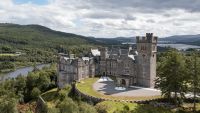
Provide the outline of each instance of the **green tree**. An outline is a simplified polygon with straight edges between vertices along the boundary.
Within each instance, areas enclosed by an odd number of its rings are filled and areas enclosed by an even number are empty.
[[[17,105],[17,102],[15,98],[1,97],[0,100],[0,104],[1,102],[0,107],[0,112],[3,113],[18,113],[16,105]]]
[[[51,83],[50,81],[50,77],[46,76],[49,74],[44,71],[43,71],[39,73],[39,77],[37,81],[37,84],[41,91],[46,91]]]
[[[156,86],[161,89],[163,95],[167,97],[168,99],[172,99],[171,98],[172,93],[174,93],[173,99],[175,104],[178,105],[180,105],[180,103],[182,100],[184,96],[184,94],[187,90],[187,82],[186,82],[188,78],[187,77],[185,73],[185,64],[183,55],[181,53],[177,53],[179,52],[173,50],[168,52],[165,60],[163,61],[161,61],[161,63],[158,68],[158,72],[157,72],[158,77],[156,80]],[[180,98],[178,98],[178,93],[180,94]]]
[[[1,47],[2,52],[9,53],[13,52],[12,51],[12,47],[8,46],[4,45],[6,46]]]
[[[82,113],[97,113],[96,109],[92,106],[86,103],[81,102],[79,106],[79,112]]]
[[[18,92],[23,92],[24,93],[26,86],[26,78],[21,75],[20,75],[16,78],[15,83],[16,92],[18,95]]]
[[[64,100],[59,103],[58,102],[57,108],[59,108],[60,112],[61,113],[79,113],[79,109],[77,104],[73,102],[74,101],[70,98],[65,98]]]
[[[41,91],[36,87],[32,89],[34,90],[31,91],[31,96],[33,99],[37,99],[38,97],[41,93]]]
[[[187,70],[187,76],[191,77],[190,78],[189,80],[189,84],[191,91],[191,93],[192,91],[194,96],[193,98],[194,102],[192,103],[194,104],[193,107],[193,111],[196,111],[196,105],[197,93],[199,93],[200,89],[200,81],[199,83],[200,79],[200,60],[197,55],[197,52],[195,51],[193,52],[191,57],[187,58],[186,62],[187,66],[186,64]]]

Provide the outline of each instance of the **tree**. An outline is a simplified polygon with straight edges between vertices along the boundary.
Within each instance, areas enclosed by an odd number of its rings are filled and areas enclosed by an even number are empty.
[[[18,113],[16,105],[17,105],[17,103],[16,99],[12,98],[5,97],[1,97],[0,100],[1,105],[0,103],[0,109],[1,113]]]
[[[194,100],[193,103],[193,110],[195,113],[196,109],[196,101],[197,97],[196,99],[197,94],[200,89],[200,82],[199,84],[200,78],[200,61],[197,56],[197,52],[195,51],[194,51],[191,57],[189,57],[186,61],[187,73],[187,77],[188,75],[190,77],[189,81],[191,92],[193,92],[193,97],[194,95],[193,100]]]
[[[15,83],[16,93],[21,92],[25,93],[24,92],[26,87],[26,78],[21,75],[17,76],[17,77],[15,81]]]
[[[79,112],[82,113],[97,113],[96,109],[92,106],[86,103],[81,102],[79,106]]]
[[[8,53],[12,52],[12,47],[8,46],[4,45],[6,46],[1,47],[2,52]]]
[[[160,88],[162,92],[162,94],[168,98],[168,99],[172,99],[171,94],[174,93],[173,99],[175,104],[178,105],[180,105],[180,103],[184,97],[184,95],[187,90],[187,82],[186,82],[188,78],[187,77],[185,73],[185,65],[184,58],[182,54],[177,52],[177,51],[172,50],[167,53],[166,58],[163,62],[162,60],[161,63],[158,68],[158,72],[157,72],[158,77],[156,80],[156,87]],[[180,94],[180,98],[178,98],[178,93]]]
[[[71,98],[65,98],[64,100],[59,103],[58,102],[57,108],[59,108],[60,112],[61,113],[78,113],[79,111],[78,105],[76,103],[75,104]]]
[[[41,91],[46,91],[48,88],[51,82],[50,83],[50,79],[47,75],[47,73],[42,71],[42,72],[39,73],[39,77],[37,83],[38,88],[39,87]]]
[[[33,99],[37,99],[38,97],[41,93],[41,91],[36,87],[32,89],[34,90],[31,91],[31,96]]]

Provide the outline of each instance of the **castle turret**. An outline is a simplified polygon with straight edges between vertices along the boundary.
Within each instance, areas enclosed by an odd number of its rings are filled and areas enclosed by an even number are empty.
[[[138,85],[146,87],[150,87],[153,88],[155,84],[154,79],[155,81],[156,73],[156,61],[157,43],[158,37],[153,36],[153,33],[146,33],[146,36],[141,37],[137,36],[136,39],[137,49],[138,55],[137,59],[138,58],[137,64],[138,69],[137,80]]]

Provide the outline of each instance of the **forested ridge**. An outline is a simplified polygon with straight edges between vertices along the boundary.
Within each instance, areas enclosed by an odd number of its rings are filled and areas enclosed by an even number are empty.
[[[89,37],[82,36],[74,34],[61,32],[52,30],[46,27],[38,25],[26,25],[8,24],[0,24],[0,44],[3,45],[7,45],[14,46],[16,48],[27,48],[31,47],[33,48],[54,49],[59,50],[60,47],[66,48],[70,48],[70,46],[77,46],[75,45],[81,46],[86,48],[93,45],[98,43],[93,38]]]
[[[0,73],[3,72],[8,72],[15,69],[20,67],[33,65],[37,63],[49,63],[56,62],[58,53],[62,52],[63,53],[72,53],[78,55],[88,52],[92,47],[96,47],[97,45],[101,45],[101,43],[96,41],[94,38],[82,36],[70,33],[66,33],[58,31],[55,31],[46,27],[38,25],[23,25],[4,23],[0,23]],[[16,55],[17,52],[20,55]]]

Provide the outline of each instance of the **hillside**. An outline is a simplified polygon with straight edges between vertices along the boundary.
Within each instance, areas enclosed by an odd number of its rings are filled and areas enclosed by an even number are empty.
[[[94,38],[77,35],[74,34],[61,32],[52,30],[46,27],[38,25],[27,25],[7,24],[0,24],[0,74],[8,72],[16,69],[21,67],[44,63],[49,63],[56,62],[57,60],[57,53],[61,52],[68,53],[72,53],[78,56],[78,55],[82,55],[82,53],[87,53],[90,48],[99,45],[100,43],[94,40]]]
[[[135,43],[135,37],[118,37],[114,38],[96,38],[96,42],[97,40],[100,44],[101,43],[108,45],[119,45],[123,43],[131,43],[129,42],[134,43]]]
[[[44,48],[42,49],[49,48],[58,49],[61,47],[67,49],[65,48],[70,48],[73,46],[86,47],[86,48],[95,44],[99,44],[99,42],[97,42],[92,38],[82,36],[69,33],[66,33],[52,30],[43,26],[37,25],[27,25],[7,24],[0,24],[0,45],[7,45],[12,46],[16,48],[40,48]]]
[[[162,38],[160,38],[160,41],[165,41],[175,43],[181,43],[195,45],[200,45],[200,34],[196,35],[178,35]]]

